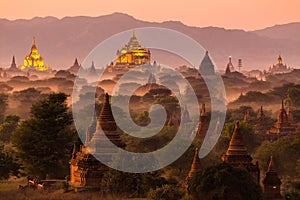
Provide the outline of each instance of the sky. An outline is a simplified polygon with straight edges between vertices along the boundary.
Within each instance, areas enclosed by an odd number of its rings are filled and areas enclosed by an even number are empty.
[[[300,0],[209,0],[205,1],[201,0],[113,0],[41,0],[40,1],[34,0],[0,0],[0,18],[4,18],[12,20],[17,19],[30,19],[37,16],[41,17],[50,16],[54,16],[60,18],[67,16],[99,16],[119,12],[126,13],[142,20],[159,22],[171,20],[176,21],[180,21],[187,25],[201,27],[212,26],[223,27],[229,29],[235,29],[254,30],[272,26],[276,24],[281,24],[293,22],[300,22]]]

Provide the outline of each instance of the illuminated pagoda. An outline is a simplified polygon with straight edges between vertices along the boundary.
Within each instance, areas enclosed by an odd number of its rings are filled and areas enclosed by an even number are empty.
[[[133,31],[130,39],[128,43],[123,47],[117,51],[116,56],[115,64],[111,63],[108,69],[109,72],[118,71],[129,70],[127,69],[133,68],[138,65],[149,64],[150,64],[150,59],[151,55],[150,50],[142,46],[141,46],[136,37],[134,31]]]
[[[111,160],[111,156],[115,152],[105,144],[105,140],[109,140],[120,148],[125,146],[121,141],[119,132],[117,130],[117,126],[115,121],[113,117],[111,107],[109,101],[109,96],[106,92],[104,99],[102,109],[97,120],[95,116],[92,119],[91,124],[86,132],[85,145],[81,145],[79,150],[74,146],[72,157],[70,163],[70,182],[73,187],[98,188],[102,179],[103,173],[109,169],[108,167],[97,160],[93,155],[99,154],[104,157],[107,161]],[[96,129],[95,126],[95,120],[96,121]],[[93,135],[90,134],[94,131]]]
[[[278,199],[282,199],[280,192],[281,181],[275,168],[273,160],[273,158],[271,155],[270,161],[266,175],[263,181],[264,189],[264,199],[268,199],[273,200]]]
[[[269,73],[274,74],[282,73],[286,73],[291,71],[290,67],[286,67],[288,66],[285,64],[283,64],[283,60],[280,54],[279,55],[277,59],[277,63],[271,67],[269,69]]]
[[[19,68],[22,70],[31,70],[44,71],[48,70],[48,65],[45,65],[44,63],[44,59],[39,53],[36,44],[35,38],[33,38],[32,47],[31,46],[31,51],[24,59],[24,65]]]
[[[246,169],[253,178],[255,182],[259,183],[260,179],[260,171],[257,161],[256,164],[252,164],[252,159],[251,155],[249,155],[247,148],[243,140],[243,137],[241,132],[240,131],[239,122],[236,122],[236,123],[232,136],[229,146],[226,152],[222,157],[222,161],[231,165],[235,167],[242,167]]]

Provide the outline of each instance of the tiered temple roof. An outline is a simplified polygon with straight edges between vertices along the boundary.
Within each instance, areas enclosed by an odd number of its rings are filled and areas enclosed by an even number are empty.
[[[29,54],[24,58],[24,65],[19,68],[22,70],[31,70],[44,71],[48,70],[48,66],[44,64],[44,59],[39,53],[36,44],[35,38],[33,38],[33,40],[31,50]]]
[[[92,122],[87,131],[86,136],[85,146],[81,145],[79,152],[74,146],[72,157],[70,164],[70,169],[71,185],[78,187],[99,187],[103,173],[109,169],[108,167],[104,165],[96,159],[93,155],[102,156],[106,161],[110,161],[113,153],[116,153],[111,148],[107,147],[106,142],[110,141],[119,147],[123,147],[125,146],[120,139],[120,135],[117,130],[117,126],[113,117],[111,107],[109,101],[109,96],[106,92],[104,99],[103,106],[98,118],[96,128],[94,126],[96,118],[97,117],[93,117]],[[91,138],[91,132],[96,129],[94,133]]]
[[[238,167],[240,166],[245,168],[252,176],[255,181],[259,183],[260,177],[260,170],[258,164],[259,163],[253,164],[252,162],[252,158],[248,152],[247,148],[243,140],[243,137],[241,131],[240,132],[239,122],[236,122],[236,123],[229,146],[229,147],[226,152],[222,157],[223,162],[225,162],[233,166]]]
[[[189,181],[191,181],[197,171],[199,171],[202,167],[202,166],[199,156],[199,150],[200,149],[196,148],[193,160],[190,171],[189,172],[187,177],[186,178],[186,183],[188,184]]]

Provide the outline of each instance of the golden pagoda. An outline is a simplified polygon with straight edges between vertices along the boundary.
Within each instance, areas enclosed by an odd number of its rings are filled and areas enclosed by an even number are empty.
[[[132,33],[132,36],[129,41],[127,45],[124,46],[124,47],[117,51],[116,60],[116,65],[119,64],[132,64],[136,65],[145,64],[149,64],[150,62],[150,51],[140,45],[135,35],[134,30]]]
[[[149,64],[150,64],[150,59],[151,55],[150,50],[142,46],[138,41],[135,35],[134,30],[130,39],[128,43],[121,48],[121,49],[117,50],[115,63],[111,63],[107,69],[108,72],[119,71],[127,70],[133,68],[138,65]]]
[[[44,58],[40,55],[36,46],[35,38],[33,38],[32,47],[31,46],[31,51],[24,59],[24,65],[20,67],[21,70],[25,70],[34,69],[38,71],[44,71],[48,70],[48,65],[45,65],[44,62]]]

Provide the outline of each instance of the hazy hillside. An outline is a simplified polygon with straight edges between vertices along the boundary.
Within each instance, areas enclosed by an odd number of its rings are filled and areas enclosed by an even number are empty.
[[[285,62],[292,67],[300,67],[300,39],[296,40],[277,39],[273,34],[264,34],[264,31],[252,32],[246,32],[242,30],[227,30],[222,28],[210,27],[199,28],[187,26],[179,22],[170,21],[161,23],[147,22],[139,20],[125,14],[116,13],[114,14],[97,17],[66,17],[62,19],[51,17],[41,18],[37,17],[30,20],[17,20],[11,21],[4,19],[0,19],[0,66],[5,67],[9,65],[13,54],[16,58],[18,66],[22,64],[24,56],[30,51],[32,37],[35,36],[37,41],[37,45],[46,62],[53,68],[65,68],[70,66],[73,62],[75,57],[79,57],[80,63],[84,58],[98,43],[112,35],[119,32],[137,27],[150,26],[156,26],[175,29],[184,33],[190,36],[202,44],[205,48],[209,50],[214,60],[220,69],[224,69],[230,54],[233,58],[234,64],[237,64],[237,58],[243,58],[244,70],[256,68],[267,68],[271,65],[276,62],[277,55],[280,51]],[[294,24],[290,24],[286,28],[282,27],[283,32]]]
[[[281,25],[277,25],[260,30],[257,30],[253,32],[255,33],[262,36],[266,36],[270,38],[277,39],[289,40],[300,41],[300,22],[297,22],[293,23],[285,24]]]

